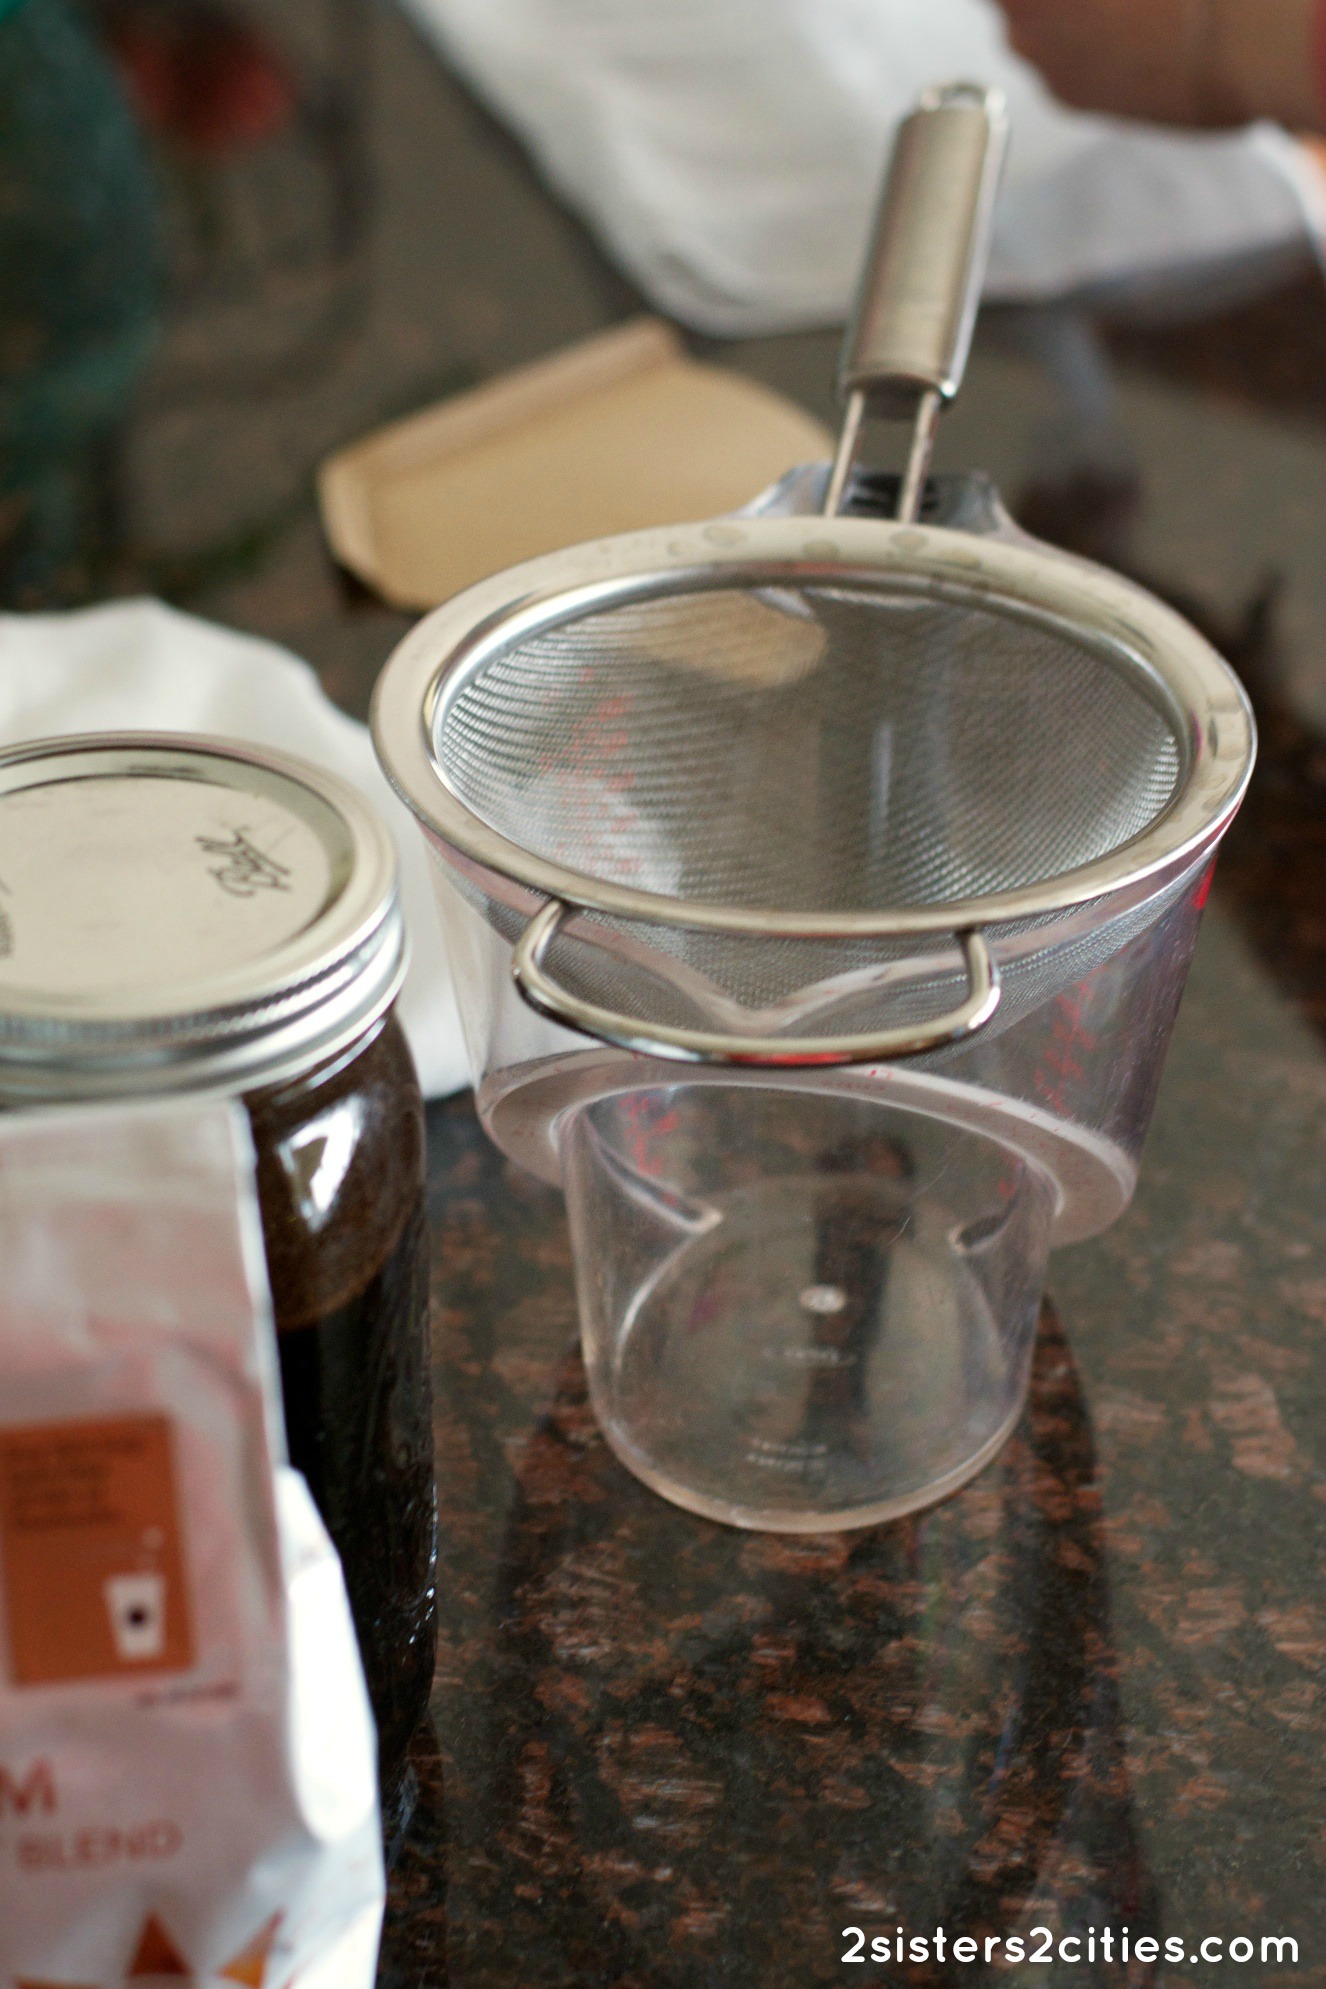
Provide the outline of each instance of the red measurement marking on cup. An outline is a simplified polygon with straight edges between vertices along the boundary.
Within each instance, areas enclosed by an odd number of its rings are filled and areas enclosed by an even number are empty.
[[[678,1131],[680,1127],[680,1115],[675,1107],[659,1105],[648,1092],[626,1095],[620,1102],[620,1112],[628,1127],[626,1146],[629,1157],[637,1172],[646,1176],[658,1175],[661,1171],[661,1160],[653,1149],[653,1142]]]
[[[687,1318],[685,1336],[689,1339],[704,1331],[713,1321],[724,1313],[729,1302],[730,1295],[721,1290],[712,1288],[699,1293]]]
[[[1034,1088],[1042,1104],[1057,1116],[1068,1117],[1074,1088],[1087,1080],[1086,1066],[1081,1059],[1095,1050],[1099,1039],[1097,1033],[1084,1027],[1082,1019],[1091,999],[1093,975],[1076,988],[1056,997],[1052,1005],[1053,1017],[1049,1030],[1050,1042],[1042,1053],[1033,1078]]]

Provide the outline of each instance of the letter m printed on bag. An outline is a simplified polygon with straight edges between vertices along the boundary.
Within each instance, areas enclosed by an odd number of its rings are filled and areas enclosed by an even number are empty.
[[[0,1762],[0,1821],[7,1816],[28,1817],[35,1814],[53,1814],[58,1806],[53,1767],[47,1759],[38,1759],[25,1775],[12,1771]]]

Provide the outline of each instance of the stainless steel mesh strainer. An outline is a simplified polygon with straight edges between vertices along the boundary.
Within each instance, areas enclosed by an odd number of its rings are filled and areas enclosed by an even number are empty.
[[[513,972],[524,999],[543,1014],[620,1046],[665,1057],[774,1066],[874,1063],[956,1042],[1078,978],[1106,922],[1143,919],[1228,826],[1250,774],[1254,739],[1247,704],[1229,669],[1184,621],[1125,581],[1007,533],[986,536],[916,523],[937,412],[956,393],[969,343],[1004,132],[998,104],[962,86],[933,96],[902,131],[843,374],[849,410],[822,517],[745,517],[606,540],[526,564],[470,590],[429,617],[395,655],[379,688],[373,728],[385,767],[472,901],[515,947]],[[865,413],[913,412],[914,442],[895,521],[840,516]]]
[[[1054,879],[1115,851],[1149,828],[1173,800],[1184,756],[1172,713],[1084,639],[993,607],[979,610],[888,585],[780,588],[777,603],[731,588],[675,593],[591,612],[537,631],[505,648],[450,699],[437,743],[440,772],[454,795],[490,827],[540,858],[610,881],[713,905],[864,912],[898,904],[941,905]],[[761,679],[761,665],[772,649],[783,681]]]

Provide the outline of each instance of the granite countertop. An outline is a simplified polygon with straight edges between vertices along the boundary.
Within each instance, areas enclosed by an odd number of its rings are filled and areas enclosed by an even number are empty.
[[[1319,1984],[1326,1979],[1326,1585],[1326,1217],[1326,912],[1326,565],[1326,306],[1307,279],[1273,301],[1200,328],[1111,333],[1116,403],[1103,436],[1071,398],[1056,328],[989,323],[944,446],[948,463],[988,468],[1036,530],[1144,573],[1206,622],[1252,683],[1265,741],[1255,789],[1222,863],[1132,1211],[1107,1236],[1053,1259],[1029,1409],[1004,1455],[964,1492],[922,1518],[843,1537],[783,1539],[731,1532],[674,1510],[632,1479],[607,1450],[585,1401],[566,1222],[558,1196],[512,1169],[486,1142],[464,1097],[429,1111],[443,1622],[431,1716],[414,1749],[421,1796],[391,1881],[382,1989],[615,1989],[832,1983]],[[354,217],[312,275],[281,262],[269,297],[212,304],[196,282],[137,414],[121,482],[131,523],[121,583],[170,586],[184,604],[291,643],[353,711],[406,623],[337,576],[320,541],[307,478],[320,454],[379,419],[628,315],[640,302],[392,9],[370,15],[354,0],[262,0],[254,16],[315,72],[319,35],[355,15],[358,53],[339,73],[339,154],[322,162]],[[1112,1929],[1114,1956],[1037,1966],[845,1964],[854,1936],[928,1935],[941,1924],[952,1938]],[[720,356],[829,413],[834,334],[725,347]],[[1293,1938],[1298,1963],[1193,1964],[1201,1939]],[[1182,1943],[1179,1962],[1120,1961],[1122,1928]],[[264,357],[236,359],[260,322]]]
[[[383,1984],[809,1984],[843,1979],[844,1929],[985,1935],[1130,1927],[1134,1936],[1290,1935],[1300,1943],[1297,1969],[1119,1967],[862,1969],[863,1981],[1320,1982],[1326,1943],[1322,1798],[1326,1406],[1317,1347],[1326,1317],[1326,1245],[1321,1212],[1326,1063],[1315,1029],[1275,986],[1237,913],[1244,891],[1267,922],[1259,812],[1278,772],[1272,758],[1208,920],[1133,1210],[1107,1237],[1054,1259],[1028,1412],[1003,1458],[963,1493],[921,1518],[856,1534],[801,1541],[735,1533],[674,1510],[633,1480],[608,1451],[585,1400],[565,1221],[558,1197],[517,1174],[485,1141],[465,1100],[431,1111],[443,1623],[432,1724],[418,1751],[424,1796],[392,1883]],[[1307,806],[1297,849],[1275,846],[1291,888],[1317,855]]]

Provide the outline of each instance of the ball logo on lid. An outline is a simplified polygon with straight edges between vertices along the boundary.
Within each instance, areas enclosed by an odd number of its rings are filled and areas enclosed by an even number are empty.
[[[197,982],[273,951],[317,916],[332,885],[332,863],[317,831],[281,803],[199,780],[124,774],[45,783],[9,794],[0,801],[0,875],[6,884],[5,913],[9,936],[0,973],[10,985],[59,997],[127,994]]]
[[[262,890],[291,891],[290,869],[259,849],[244,828],[237,828],[228,840],[216,837],[199,836],[195,839],[204,853],[223,859],[210,873],[224,891],[236,897],[250,898]]]

